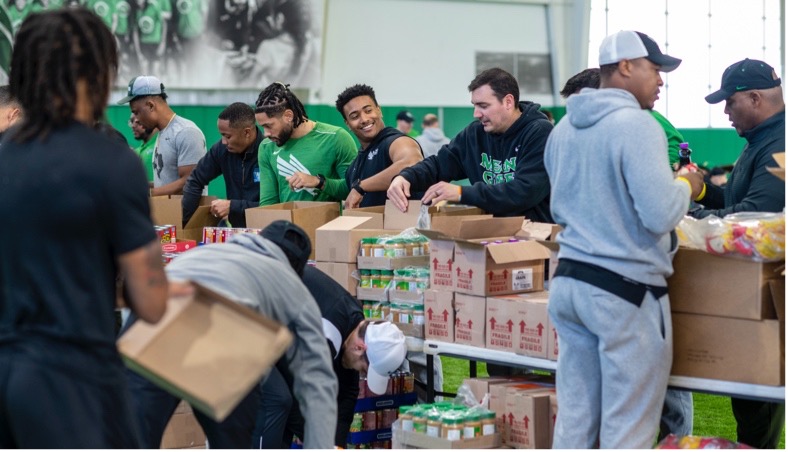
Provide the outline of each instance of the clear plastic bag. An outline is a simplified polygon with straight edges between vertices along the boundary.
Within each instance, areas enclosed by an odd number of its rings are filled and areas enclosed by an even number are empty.
[[[770,213],[748,212],[728,215],[721,219],[715,216],[710,216],[703,219],[697,219],[687,216],[679,224],[676,231],[682,246],[702,250],[712,254],[724,256],[737,257],[759,262],[773,262],[785,259],[785,213]]]

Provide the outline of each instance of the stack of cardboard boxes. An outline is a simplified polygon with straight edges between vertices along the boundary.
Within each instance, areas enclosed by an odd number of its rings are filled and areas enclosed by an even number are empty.
[[[673,327],[674,346],[672,375],[714,379],[763,385],[784,386],[784,349],[785,301],[784,262],[762,263],[736,258],[716,256],[699,250],[681,248],[673,260],[674,274],[668,281]]]

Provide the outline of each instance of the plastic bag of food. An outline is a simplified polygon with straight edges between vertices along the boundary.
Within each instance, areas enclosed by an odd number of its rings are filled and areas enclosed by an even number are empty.
[[[712,254],[743,258],[759,262],[781,261],[785,259],[785,213],[769,213],[748,212],[728,215],[721,219],[715,216],[710,216],[703,219],[696,219],[686,215],[677,228],[677,234],[682,246],[702,250]]]

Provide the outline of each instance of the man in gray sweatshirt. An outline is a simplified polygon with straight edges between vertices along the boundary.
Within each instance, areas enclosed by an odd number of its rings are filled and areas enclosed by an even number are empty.
[[[289,370],[294,377],[293,392],[305,419],[304,448],[333,449],[337,413],[337,381],[323,331],[319,307],[300,278],[311,251],[309,237],[297,226],[287,221],[277,221],[268,226],[260,235],[246,234],[235,235],[227,243],[202,246],[185,253],[174,260],[165,268],[169,281],[193,281],[242,304],[290,328],[295,340],[284,356]],[[158,448],[165,427],[179,400],[146,380],[131,377],[130,386],[140,421],[144,448]],[[259,401],[259,391],[254,391],[220,424],[195,411],[196,418],[205,431],[211,448],[248,448],[252,446],[252,437]],[[291,252],[286,255],[281,248],[289,248]]]
[[[690,197],[700,192],[700,184],[691,185],[686,179],[674,180],[669,169],[665,133],[646,110],[652,108],[663,83],[659,72],[673,71],[682,61],[663,54],[651,37],[632,31],[622,31],[605,38],[600,48],[601,89],[585,89],[567,100],[567,115],[548,138],[544,160],[552,188],[551,214],[564,229],[558,236],[560,261],[551,286],[549,313],[558,333],[560,351],[557,373],[558,411],[553,448],[651,448],[658,428],[672,360],[672,338],[666,279],[672,272],[670,253],[678,246],[672,232],[688,209]]]

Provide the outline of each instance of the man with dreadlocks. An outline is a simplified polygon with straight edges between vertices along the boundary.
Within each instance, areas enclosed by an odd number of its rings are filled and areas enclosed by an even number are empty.
[[[343,201],[348,193],[348,188],[344,181],[346,171],[356,156],[355,144],[348,132],[341,128],[323,123],[309,120],[301,101],[288,89],[289,85],[276,82],[264,89],[257,99],[255,112],[257,121],[263,129],[266,140],[261,143],[258,154],[260,173],[260,206],[293,201]]]
[[[153,155],[153,187],[150,194],[154,196],[181,194],[189,176],[201,158],[207,154],[206,141],[203,133],[194,122],[179,116],[171,109],[167,102],[167,95],[164,85],[156,76],[137,76],[129,82],[127,96],[120,100],[118,105],[129,103],[131,112],[145,128],[157,128],[159,131]]]
[[[104,115],[117,64],[116,41],[98,16],[79,6],[34,14],[21,23],[12,55],[10,87],[26,114],[19,124],[8,132],[0,151],[0,209],[14,216],[15,221],[0,221],[0,234],[7,237],[17,236],[20,223],[36,240],[0,240],[0,414],[0,448],[133,448],[140,447],[121,360],[115,344],[114,315],[117,275],[125,281],[125,301],[139,318],[156,323],[164,313],[168,287],[161,261],[161,250],[150,219],[145,172],[136,155],[127,147],[93,127]]]

